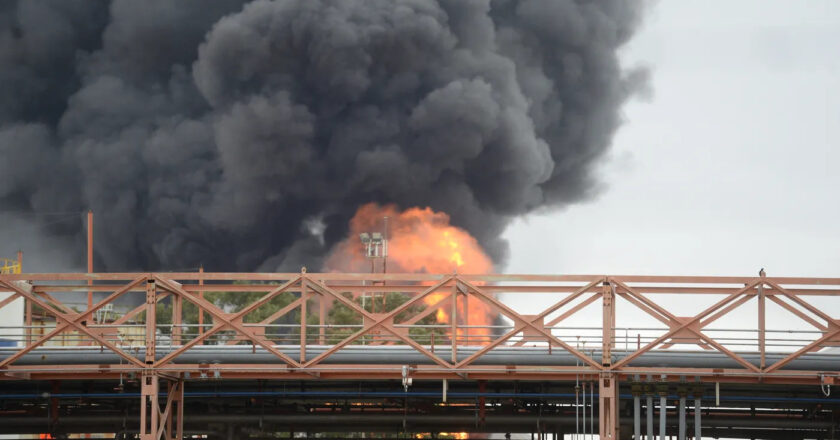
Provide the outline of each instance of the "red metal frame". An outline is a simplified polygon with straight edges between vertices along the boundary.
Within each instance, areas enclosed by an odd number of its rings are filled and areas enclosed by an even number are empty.
[[[840,297],[840,278],[728,277],[566,275],[358,274],[324,273],[200,273],[13,274],[0,276],[0,289],[13,295],[0,303],[0,308],[20,297],[57,319],[55,328],[36,340],[26,336],[18,352],[0,362],[0,379],[112,378],[133,371],[150,380],[143,399],[152,407],[144,438],[172,437],[170,401],[162,413],[156,401],[158,377],[174,381],[172,387],[183,392],[183,377],[218,372],[226,378],[351,379],[400,378],[402,364],[396,359],[393,365],[347,365],[325,364],[325,360],[350,344],[369,343],[406,345],[430,359],[431,365],[411,365],[411,376],[416,379],[476,379],[568,380],[580,375],[600,382],[603,438],[618,438],[615,417],[618,382],[634,375],[666,375],[668,381],[685,375],[718,382],[814,384],[838,382],[840,371],[808,371],[784,369],[791,362],[816,349],[840,344],[840,321],[807,300],[811,297]],[[76,332],[93,344],[116,353],[125,363],[110,365],[88,365],[83,358],[73,367],[15,365],[15,361],[69,329]],[[820,332],[818,337],[785,354],[783,358],[767,366],[766,299]],[[179,355],[227,331],[223,344],[250,343],[277,357],[277,363],[199,365],[176,362]],[[734,312],[756,297],[758,314],[755,334],[760,363],[755,365],[721,339],[707,335],[709,325]],[[106,333],[91,317],[98,310],[127,294],[144,294],[146,301],[109,324],[118,327],[136,319],[145,327],[145,356],[141,359]],[[632,362],[651,350],[668,350],[688,343],[725,354],[741,368],[655,368],[634,366]],[[478,365],[475,361],[500,347],[518,347],[534,343],[568,352],[579,361],[580,366]],[[615,303],[621,299],[667,327],[660,335],[615,359],[616,319],[622,311]],[[595,357],[556,334],[560,323],[582,312],[601,298],[600,359]],[[504,333],[476,343],[467,324],[475,318],[458,320],[458,299],[480,302],[512,323]],[[420,320],[448,305],[451,318],[443,346],[452,350],[448,360],[435,353],[434,334],[428,344],[409,335]],[[681,316],[649,297],[653,294],[700,295],[723,295],[722,299],[692,316]],[[271,324],[297,310],[299,314],[298,360],[279,350]],[[542,293],[553,295],[552,305],[533,315],[519,313],[497,296],[503,293]],[[342,306],[360,318],[360,327],[336,342],[327,340],[328,313],[334,306]],[[391,310],[368,311],[351,298],[363,292],[402,292],[406,300]],[[174,349],[158,359],[154,352],[162,343],[157,333],[157,305],[166,297],[172,297],[172,324],[169,339]],[[260,292],[262,296],[236,311],[227,310],[205,299],[204,292]],[[108,292],[107,297],[79,313],[60,301],[68,292]],[[258,322],[246,322],[247,316],[285,292],[298,297]],[[184,305],[191,304],[198,309],[198,328],[194,335],[182,331]],[[480,345],[472,355],[458,359],[458,349],[468,345]],[[312,337],[307,317],[318,314],[318,333]],[[308,357],[307,346],[330,345],[318,355]],[[204,313],[212,317],[212,327],[204,329]],[[177,393],[170,393],[175,407],[179,407]],[[318,302],[318,307],[308,307],[309,300]]]

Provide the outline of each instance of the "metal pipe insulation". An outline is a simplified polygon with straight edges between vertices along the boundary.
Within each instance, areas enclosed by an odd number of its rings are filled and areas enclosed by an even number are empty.
[[[397,358],[401,364],[429,365],[434,361],[409,346],[348,346],[324,359],[321,364],[394,364]],[[205,345],[192,347],[176,358],[178,363],[273,364],[283,364],[282,360],[262,348],[243,345],[221,346]],[[545,347],[502,347],[491,350],[474,361],[475,365],[573,366],[580,360],[564,350],[549,350]],[[41,365],[116,364],[124,361],[115,353],[95,347],[37,347],[17,360],[14,365]],[[737,368],[742,367],[725,354],[693,351],[651,351],[643,354],[633,361],[633,365],[638,367],[711,368]],[[840,362],[840,352],[805,354],[785,366],[785,370],[833,371]],[[458,361],[464,360],[483,347],[458,347],[456,355]],[[299,346],[275,346],[292,359],[299,360]],[[305,349],[309,356],[315,357],[328,350],[331,346],[310,345]],[[21,349],[17,347],[0,347],[0,360],[7,358]],[[162,346],[155,349],[158,360],[179,347]],[[786,353],[771,353],[766,355],[767,365],[787,357]],[[759,354],[743,353],[739,356],[756,365],[760,364]],[[143,347],[124,348],[142,360],[145,351]],[[436,347],[435,351],[438,356],[450,358],[451,354],[448,348]],[[613,351],[613,358],[615,363],[629,352]],[[593,351],[592,357],[598,359],[601,352]]]

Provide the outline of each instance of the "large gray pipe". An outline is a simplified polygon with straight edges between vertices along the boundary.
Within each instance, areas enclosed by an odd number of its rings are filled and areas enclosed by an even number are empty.
[[[410,346],[348,346],[324,359],[323,364],[415,364],[424,365],[433,364],[432,360]],[[580,360],[566,351],[543,347],[498,347],[475,360],[474,365],[575,366]],[[283,364],[283,360],[259,347],[255,349],[249,345],[207,345],[192,347],[176,359],[178,363]],[[58,365],[91,364],[99,365],[121,363],[121,358],[115,353],[95,347],[38,347],[15,361],[15,365]],[[742,367],[723,353],[684,351],[651,351],[641,355],[632,362],[632,366],[645,367],[702,368],[737,368]],[[832,371],[840,361],[840,352],[805,354],[785,366],[784,370]],[[457,360],[464,360],[483,347],[458,347]],[[299,360],[299,346],[275,346],[282,352],[293,359]],[[307,355],[314,358],[331,347],[311,345],[307,347]],[[21,348],[0,347],[0,360],[7,358]],[[161,346],[155,350],[158,359],[179,347]],[[743,358],[757,366],[760,361],[758,354],[742,353]],[[141,360],[145,351],[142,347],[124,348]],[[784,358],[788,354],[767,354],[766,362],[770,364]],[[436,355],[448,359],[452,356],[447,348],[436,347]],[[613,363],[630,352],[613,351]],[[594,359],[600,358],[600,352],[596,351],[591,354]]]

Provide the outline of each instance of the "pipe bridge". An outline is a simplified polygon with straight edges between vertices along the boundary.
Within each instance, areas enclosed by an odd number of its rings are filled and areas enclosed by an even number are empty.
[[[324,409],[303,418],[277,412],[258,420],[280,429],[302,425],[315,432],[327,422],[340,429],[439,432],[421,423],[474,432],[529,432],[545,436],[596,432],[605,439],[653,438],[657,415],[659,435],[700,438],[702,428],[716,435],[770,438],[787,429],[800,429],[802,437],[834,438],[836,405],[829,392],[840,376],[840,278],[746,277],[569,275],[519,275],[306,273],[295,273],[65,273],[0,275],[0,309],[22,301],[26,312],[21,324],[3,325],[0,342],[0,427],[0,432],[32,432],[41,422],[64,432],[80,432],[74,426],[100,426],[101,432],[116,432],[119,417],[77,408],[69,415],[61,411],[67,400],[122,402],[122,432],[139,435],[139,439],[182,438],[191,433],[225,436],[205,429],[215,423],[241,428],[250,420],[247,411],[228,420],[206,408],[191,421],[190,400],[207,391],[207,383],[225,384],[217,398],[236,399],[271,393],[277,406],[284,399]],[[393,401],[403,399],[403,409],[380,414],[384,419],[354,411],[351,406]],[[458,399],[471,402],[474,416],[458,413]],[[436,404],[409,412],[409,399]],[[508,401],[521,406],[519,413],[499,412]],[[364,394],[385,387],[391,398]],[[524,391],[518,384],[543,384],[539,390]],[[300,396],[287,389],[289,383],[300,389]],[[360,388],[352,398],[347,388]],[[304,394],[321,386],[320,394]]]

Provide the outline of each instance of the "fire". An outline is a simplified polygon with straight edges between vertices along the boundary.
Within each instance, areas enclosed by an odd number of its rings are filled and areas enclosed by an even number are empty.
[[[384,217],[388,216],[388,249],[387,272],[484,274],[493,272],[493,264],[479,244],[466,230],[451,225],[449,215],[429,208],[413,207],[400,212],[394,205],[381,206],[377,204],[367,204],[360,207],[350,222],[350,236],[338,244],[326,261],[326,269],[354,272],[371,272],[371,264],[362,251],[358,237],[361,232],[384,231]],[[490,308],[478,299],[472,298],[466,306],[465,301],[458,300],[458,325],[491,325],[493,320]],[[437,310],[436,317],[440,323],[450,323],[448,305]],[[490,335],[490,329],[469,329],[470,338]],[[444,294],[426,296],[426,304],[431,305],[442,299]],[[463,333],[464,329],[459,329],[459,336]]]

